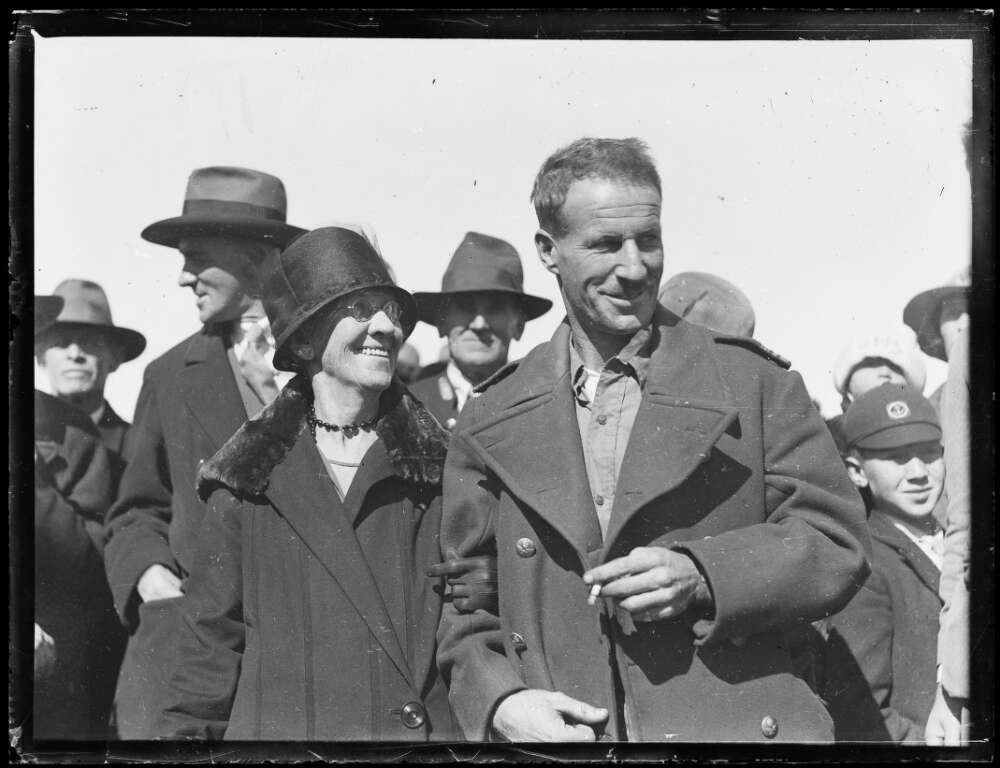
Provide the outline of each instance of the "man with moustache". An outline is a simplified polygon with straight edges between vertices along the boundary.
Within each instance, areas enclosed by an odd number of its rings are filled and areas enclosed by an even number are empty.
[[[507,363],[510,343],[521,337],[526,322],[541,316],[553,306],[549,300],[527,294],[523,291],[523,272],[519,254],[508,242],[492,236],[468,231],[454,253],[442,280],[442,289],[440,293],[414,292],[420,320],[436,327],[440,336],[446,338],[449,355],[448,361],[425,369],[419,381],[409,387],[445,428],[451,429],[476,386],[488,378]]]
[[[105,562],[117,612],[131,634],[119,680],[116,701],[117,724],[122,739],[150,739],[166,677],[171,673],[176,649],[176,618],[205,506],[195,493],[194,479],[200,462],[212,456],[243,422],[275,397],[288,375],[277,373],[271,364],[273,342],[258,294],[260,268],[303,230],[286,224],[286,193],[280,179],[256,170],[232,167],[210,167],[195,170],[189,178],[182,215],[151,224],[141,235],[150,242],[179,250],[184,259],[178,284],[193,291],[202,328],[148,365],[137,405],[127,463],[117,500],[108,516]]]
[[[446,603],[439,632],[438,664],[450,688],[450,702],[467,738],[521,741],[819,741],[832,739],[832,724],[820,699],[806,682],[795,640],[805,626],[844,607],[867,575],[864,510],[798,374],[785,371],[752,339],[716,334],[657,306],[657,289],[663,266],[660,178],[642,141],[583,138],[556,152],[541,166],[532,195],[539,223],[535,241],[540,260],[558,281],[568,315],[551,340],[495,374],[463,411],[453,433],[445,470],[442,548],[463,556],[497,556],[498,609],[464,612]]]
[[[838,741],[924,743],[924,727],[935,700],[937,620],[943,602],[937,594],[942,562],[943,533],[932,513],[944,487],[945,471],[941,429],[933,405],[917,391],[905,385],[885,383],[853,401],[844,418],[848,471],[856,486],[870,490],[874,506],[869,519],[872,541],[871,575],[847,607],[830,619],[827,698],[835,722]]]

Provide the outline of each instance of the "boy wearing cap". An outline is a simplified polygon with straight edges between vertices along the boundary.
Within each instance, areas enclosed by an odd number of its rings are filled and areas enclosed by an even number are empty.
[[[182,215],[154,223],[141,233],[147,241],[179,250],[185,259],[177,284],[192,290],[202,328],[151,363],[145,373],[118,498],[108,515],[105,561],[117,613],[131,634],[118,685],[115,706],[120,737],[124,739],[151,739],[161,696],[176,655],[178,611],[205,508],[197,496],[193,481],[200,462],[212,456],[246,419],[272,400],[288,377],[278,375],[271,362],[273,342],[259,296],[259,270],[289,242],[305,231],[285,223],[286,193],[280,178],[246,168],[211,167],[194,170],[189,179]]]
[[[931,403],[918,392],[904,385],[885,383],[852,402],[843,421],[849,476],[858,487],[870,489],[873,506],[868,523],[872,537],[872,571],[862,588],[844,610],[832,617],[827,672],[827,697],[839,741],[881,741],[923,743],[924,727],[934,699],[936,685],[935,642],[941,601],[937,594],[941,565],[942,533],[932,513],[944,486],[945,471],[939,421]]]
[[[475,386],[484,381],[507,363],[510,342],[521,338],[526,321],[539,317],[551,308],[552,301],[524,293],[523,272],[519,254],[512,245],[501,239],[475,232],[468,232],[456,250],[443,277],[441,293],[414,292],[420,320],[436,327],[440,336],[447,339],[449,362],[426,368],[420,380],[409,387],[445,428],[451,429]]]

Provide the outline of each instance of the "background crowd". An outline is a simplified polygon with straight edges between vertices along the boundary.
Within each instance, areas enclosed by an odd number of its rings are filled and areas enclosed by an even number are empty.
[[[437,292],[410,293],[398,287],[371,227],[346,224],[309,231],[287,224],[285,184],[261,170],[216,166],[191,172],[181,214],[146,226],[143,238],[181,253],[180,288],[192,290],[201,329],[147,366],[133,426],[117,415],[104,398],[106,379],[144,350],[144,334],[115,324],[102,286],[73,276],[35,303],[35,355],[55,397],[36,392],[36,580],[34,729],[39,739],[233,738],[247,740],[489,740],[826,740],[876,742],[960,744],[969,720],[968,276],[920,292],[901,311],[900,325],[846,341],[832,369],[844,414],[824,424],[787,360],[754,340],[755,310],[739,287],[714,274],[687,271],[664,278],[659,223],[660,179],[641,141],[581,139],[550,156],[535,180],[538,258],[558,280],[567,315],[551,341],[509,366],[509,345],[554,304],[524,291],[521,254],[499,236],[469,231],[455,249]],[[444,338],[440,363],[406,368],[405,339],[421,321]],[[593,615],[566,604],[580,575],[604,608],[597,634],[582,633]],[[948,362],[949,380],[925,399],[925,355]],[[600,673],[606,653],[630,660]],[[675,705],[705,698],[713,718],[696,706]],[[565,565],[576,551],[584,573]]]

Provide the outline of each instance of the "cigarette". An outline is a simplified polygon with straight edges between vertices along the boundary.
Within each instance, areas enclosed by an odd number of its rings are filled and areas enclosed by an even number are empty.
[[[595,605],[596,601],[600,594],[601,588],[601,584],[595,584],[591,586],[591,588],[587,600],[587,605]]]

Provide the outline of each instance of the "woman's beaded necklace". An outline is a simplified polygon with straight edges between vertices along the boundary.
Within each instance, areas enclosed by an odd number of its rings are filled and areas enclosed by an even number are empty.
[[[316,414],[314,405],[310,403],[309,409],[306,418],[314,441],[316,437],[316,428],[318,427],[328,432],[343,432],[344,436],[349,439],[355,436],[361,431],[369,432],[375,427],[381,416],[377,415],[371,419],[361,423],[355,423],[344,425],[338,425],[330,423],[318,418]]]

